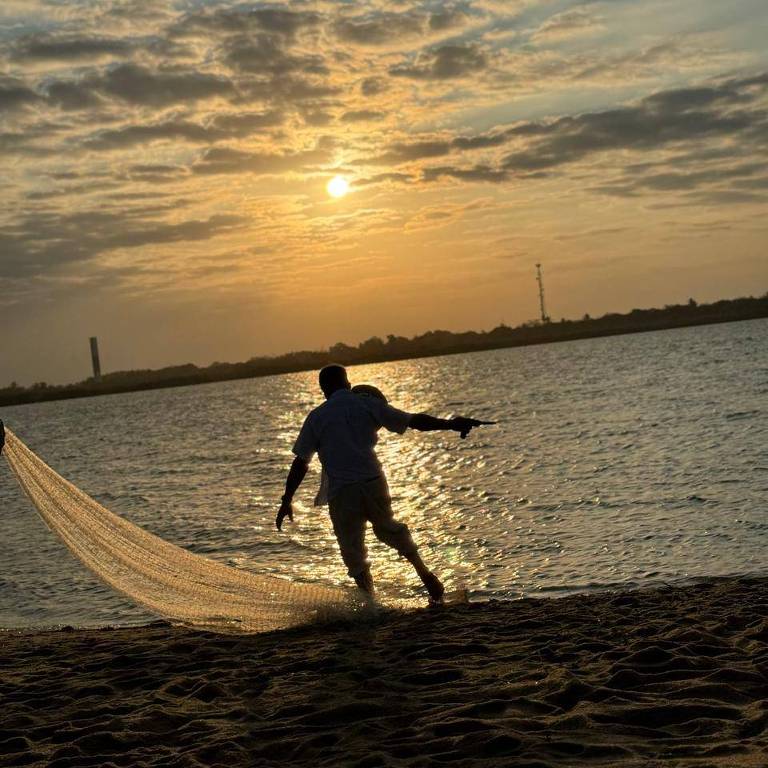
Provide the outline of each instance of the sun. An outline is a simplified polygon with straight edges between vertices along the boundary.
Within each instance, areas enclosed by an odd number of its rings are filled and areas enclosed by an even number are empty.
[[[343,176],[337,175],[327,182],[326,187],[328,194],[335,198],[340,198],[346,195],[349,191],[349,183]]]

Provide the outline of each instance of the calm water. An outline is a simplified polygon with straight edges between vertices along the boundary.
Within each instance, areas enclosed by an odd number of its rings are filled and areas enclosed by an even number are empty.
[[[350,379],[379,385],[400,408],[443,415],[464,414],[501,421],[461,441],[455,434],[407,432],[403,437],[383,433],[379,453],[389,475],[396,513],[410,525],[426,559],[453,585],[466,585],[477,598],[560,594],[583,590],[627,588],[713,576],[768,573],[768,320],[757,321],[351,368]],[[10,408],[0,414],[21,439],[65,476],[117,513],[182,546],[241,568],[327,583],[347,582],[325,511],[310,507],[320,474],[314,464],[299,495],[297,522],[278,535],[273,524],[293,441],[305,413],[320,401],[313,373]],[[4,463],[0,467],[0,512],[3,529],[0,568],[0,627],[145,622],[149,616],[96,582],[52,535],[22,494]],[[374,574],[381,589],[404,597],[416,593],[417,580],[395,554],[371,539]]]

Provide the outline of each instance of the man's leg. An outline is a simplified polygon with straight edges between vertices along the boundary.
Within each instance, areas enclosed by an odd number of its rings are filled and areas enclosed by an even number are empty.
[[[432,600],[436,602],[440,601],[444,594],[445,590],[444,586],[437,576],[428,569],[417,551],[404,555],[409,562],[413,565],[416,571],[426,588]]]
[[[342,558],[347,568],[349,576],[353,578],[358,587],[370,595],[374,595],[374,587],[367,559],[367,550],[365,544],[365,529],[367,522],[363,508],[363,499],[357,483],[342,488],[329,502],[330,515]]]
[[[355,582],[358,588],[372,596],[374,595],[375,591],[372,576],[369,567],[365,567],[367,568],[361,573],[354,577]]]
[[[436,575],[429,570],[420,556],[406,524],[395,520],[391,506],[391,500],[385,478],[373,481],[364,485],[366,508],[366,514],[372,525],[374,533],[379,540],[395,549],[413,565],[433,601],[439,601],[445,592],[444,587]]]

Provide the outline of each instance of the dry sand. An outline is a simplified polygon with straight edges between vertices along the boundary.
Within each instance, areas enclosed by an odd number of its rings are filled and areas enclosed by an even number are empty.
[[[576,597],[547,601],[493,602],[385,616],[372,623],[317,626],[259,636],[216,636],[167,627],[0,635],[0,765],[67,766],[387,766],[640,766],[644,767],[768,766],[768,580],[737,580],[679,589]]]

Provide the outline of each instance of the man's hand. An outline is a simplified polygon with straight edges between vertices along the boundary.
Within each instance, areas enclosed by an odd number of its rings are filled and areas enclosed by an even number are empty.
[[[472,428],[483,425],[492,425],[497,422],[487,421],[464,417],[455,417],[450,420],[451,429],[460,433],[461,438],[465,439],[470,432]]]
[[[286,515],[292,523],[294,519],[292,503],[291,501],[284,498],[282,502],[276,517],[276,526],[278,531],[280,531]]]

